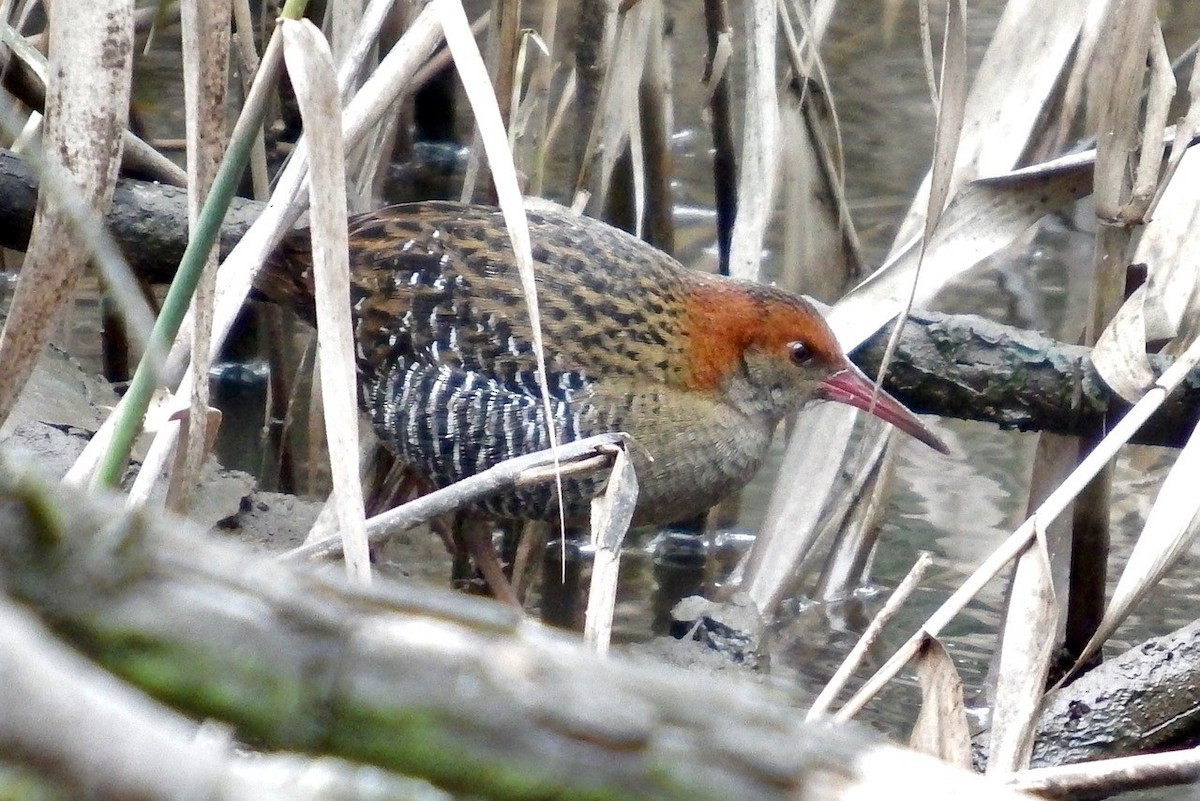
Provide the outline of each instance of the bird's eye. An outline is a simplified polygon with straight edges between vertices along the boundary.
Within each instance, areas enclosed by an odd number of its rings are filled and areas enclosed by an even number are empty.
[[[797,342],[789,343],[789,355],[792,362],[797,365],[803,365],[812,358],[812,354],[809,348],[802,342]]]

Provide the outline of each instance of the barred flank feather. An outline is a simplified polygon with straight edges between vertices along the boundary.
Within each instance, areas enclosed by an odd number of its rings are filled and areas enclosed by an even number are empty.
[[[421,466],[435,486],[444,486],[493,466],[514,455],[530,453],[550,446],[544,410],[536,396],[513,390],[475,373],[444,366],[433,366],[403,360],[367,389],[367,406],[373,410],[373,423],[404,462]],[[495,497],[480,505],[498,517],[556,518],[558,508],[552,485]],[[563,485],[570,518],[585,518],[589,499],[601,488],[604,479],[567,480]],[[569,401],[559,397],[552,402],[556,432],[563,443],[585,436],[584,422]]]

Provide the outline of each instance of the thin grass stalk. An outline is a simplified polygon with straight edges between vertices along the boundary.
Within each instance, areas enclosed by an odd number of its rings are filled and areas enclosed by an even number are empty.
[[[1139,130],[1142,87],[1156,24],[1154,3],[1134,2],[1114,4],[1105,23],[1096,65],[1097,74],[1092,105],[1098,109],[1095,202],[1100,226],[1096,238],[1088,322],[1083,345],[1094,345],[1120,307],[1123,299],[1132,231],[1123,215],[1134,194],[1130,171],[1136,169],[1142,135],[1147,137],[1146,149],[1157,151],[1155,169],[1162,150],[1150,143],[1161,140],[1162,131]],[[1081,653],[1103,619],[1106,590],[1107,556],[1110,545],[1109,519],[1112,475],[1111,466],[1101,471],[1083,492],[1074,512],[1070,582],[1067,601],[1065,647],[1073,656]]]
[[[881,383],[894,355],[901,331],[914,304],[927,249],[953,188],[953,176],[960,138],[964,124],[968,89],[965,23],[966,7],[965,0],[950,0],[946,7],[946,20],[943,35],[940,76],[935,85],[932,78],[933,70],[932,57],[927,54],[927,71],[931,84],[931,98],[937,111],[927,205],[924,216],[924,227],[916,266],[905,306],[896,320],[882,358],[875,389],[876,397],[881,390]],[[927,11],[922,24],[927,39]],[[920,8],[926,9],[923,1]]]
[[[10,23],[13,12],[13,4],[14,0],[0,0],[0,21],[6,24]],[[8,61],[7,54],[0,54],[0,68],[7,68]]]
[[[244,101],[248,99],[254,76],[258,72],[260,61],[255,45],[254,32],[256,28],[249,5],[249,0],[233,0],[233,13],[236,33],[234,37],[235,49],[239,57],[239,71]],[[268,199],[270,192],[270,179],[266,160],[264,126],[257,129],[250,159],[250,171],[254,198],[260,200]]]
[[[519,533],[517,549],[511,565],[511,582],[518,598],[523,601],[528,597],[530,589],[541,574],[540,566],[548,541],[549,526],[543,521],[525,521]]]
[[[283,469],[285,462],[291,464],[291,493],[301,495],[305,483],[296,464],[297,460],[293,455],[299,452],[302,438],[298,432],[297,423],[303,398],[300,390],[314,373],[316,353],[316,340],[310,331],[298,358],[293,366],[286,388],[280,424],[279,440],[280,444],[280,476],[284,477],[288,473]],[[301,454],[300,465],[308,464]]]
[[[575,123],[572,129],[574,135],[570,146],[568,175],[576,175],[576,186],[586,185],[582,177],[588,155],[592,135],[600,111],[605,82],[613,52],[618,15],[616,0],[597,0],[580,4],[572,50],[574,55],[576,83],[574,111]]]
[[[35,150],[38,146],[41,135],[43,116],[40,112],[34,111],[26,112],[20,101],[5,91],[3,97],[5,106],[4,113],[6,120],[5,128],[13,137],[11,150],[24,157],[36,157]]]
[[[1082,491],[1072,509],[1068,591],[1065,599],[1066,609],[1063,648],[1072,660],[1081,654],[1103,619],[1106,603],[1108,559],[1111,545],[1110,522],[1113,470],[1110,464]],[[1094,447],[1103,435],[1098,432],[1080,443],[1080,451],[1084,453]]]
[[[784,285],[830,302],[842,291],[848,278],[862,276],[865,262],[845,191],[845,166],[841,124],[824,59],[820,58],[820,46],[836,0],[825,0],[809,18],[798,8],[794,22],[786,3],[779,4],[780,21],[790,65],[793,73],[789,94],[781,104],[781,127],[794,133],[783,136],[784,148],[795,152],[783,156],[784,175],[789,189],[796,190],[797,184],[806,185],[809,194],[832,198],[832,203],[819,203],[814,211],[822,211],[824,206],[833,205],[825,212],[834,219],[826,226],[838,233],[837,242],[831,234],[828,245],[818,250],[797,247],[796,241],[813,242],[810,225],[788,227],[785,240],[784,275],[801,272],[801,265],[811,265],[807,272],[811,279]],[[785,211],[788,220],[810,219],[811,211],[789,207]],[[804,37],[801,41],[796,34],[797,26]],[[820,91],[814,92],[813,79]]]
[[[453,62],[450,52],[447,48],[440,48],[414,74],[404,91],[406,97],[410,96],[431,81],[448,66]],[[492,15],[490,9],[478,16],[471,26],[472,33],[477,37],[483,34],[491,23]]]
[[[1070,437],[1043,431],[1038,436],[1028,483],[1029,494],[1024,511],[1025,516],[1033,514],[1055,488],[1064,482],[1087,451],[1079,437]],[[1050,565],[1055,601],[1059,608],[1054,630],[1047,633],[1053,638],[1061,638],[1072,556],[1071,542],[1074,508],[1081,501],[1077,499],[1065,508],[1061,516],[1043,527],[1042,536]],[[998,632],[998,647],[990,662],[988,686],[993,688],[992,701],[1003,704],[1009,702],[1003,698],[1007,692],[1017,703],[1028,689],[1025,681],[1027,672],[1041,673],[1040,668],[1030,671],[1022,670],[1019,675],[1004,675],[1000,663],[1005,646],[1002,632]],[[1019,620],[1016,609],[1006,596],[1002,609],[1009,610],[1005,615]],[[1014,629],[1024,640],[1031,640],[1036,634],[1027,627]],[[1011,596],[1018,580],[1019,567],[1005,590]],[[1045,678],[1036,691],[1039,698],[1044,690],[1045,682]],[[1036,636],[1044,636],[1041,631]]]
[[[641,117],[640,93],[650,58],[651,43],[661,41],[663,24],[655,21],[661,8],[661,0],[643,0],[635,5],[625,4],[620,5],[615,49],[605,80],[601,112],[592,141],[594,149],[586,169],[591,179],[587,188],[589,213],[603,218],[640,238],[644,238],[647,198],[645,139],[646,128]]]
[[[547,128],[545,142],[542,149],[542,158],[546,159],[546,154],[551,151],[558,139],[568,112],[574,105],[578,84],[576,70],[571,69]]]
[[[896,440],[903,436],[879,421],[869,418],[863,421],[863,443],[875,442],[873,452],[862,457],[857,464],[857,472],[845,495],[845,512],[840,505],[823,525],[835,544],[829,551],[814,592],[815,597],[828,601],[840,600],[851,596],[855,589],[868,581],[872,558],[884,527],[880,524],[885,506],[890,497],[897,458]]]
[[[644,225],[646,209],[646,177],[644,143],[644,127],[640,118],[641,104],[636,102],[637,90],[635,85],[632,107],[636,109],[629,127],[629,139],[627,148],[614,165],[613,175],[618,181],[609,180],[609,188],[603,193],[607,208],[605,216],[620,227],[630,230],[637,238],[644,238]],[[612,191],[615,182],[618,191]]]
[[[1155,210],[1171,182],[1187,150],[1186,142],[1190,142],[1200,124],[1200,59],[1196,59],[1196,53],[1200,46],[1200,42],[1195,42],[1189,49],[1192,63],[1188,87],[1189,106],[1186,114],[1176,125],[1174,141],[1159,183],[1157,193],[1147,209],[1145,217],[1153,220]]]
[[[1149,49],[1146,74],[1148,83],[1144,96],[1144,122],[1142,126],[1147,142],[1157,142],[1166,130],[1171,106],[1176,93],[1177,86],[1161,28],[1155,16],[1151,22]],[[1136,163],[1136,169],[1129,199],[1124,212],[1125,219],[1135,224],[1146,221],[1155,198],[1159,196],[1161,163],[1164,155],[1161,148],[1148,146],[1140,149]]]
[[[345,54],[339,56],[338,69],[338,81],[343,104],[348,103],[359,87],[357,78],[377,44],[380,33],[393,11],[396,0],[371,0],[358,17],[358,24],[354,36],[350,41]]]
[[[780,114],[782,135],[781,204],[780,212],[785,220],[805,220],[805,225],[784,226],[779,284],[786,288],[810,295],[823,302],[832,302],[846,285],[848,276],[846,252],[836,197],[843,192],[840,187],[829,182],[816,150],[821,144],[813,138],[818,128],[827,125],[828,119],[821,119],[821,109],[814,109],[814,128],[807,124],[805,106],[821,105],[820,100],[807,90],[807,83],[793,79],[782,92]]]
[[[520,158],[517,154],[517,140],[522,134],[528,111],[521,102],[522,83],[529,55],[530,45],[537,40],[529,31],[521,32],[519,45],[516,49],[513,68],[515,77],[509,88],[509,106],[511,111],[507,126],[510,149],[514,151],[514,156],[520,165]]]
[[[1106,2],[1089,2],[1087,12],[1078,35],[1073,59],[1063,88],[1062,109],[1048,144],[1052,152],[1061,152],[1070,140],[1072,128],[1084,103],[1088,83],[1092,80],[1092,70],[1094,66],[1096,49],[1100,40],[1099,31],[1104,20],[1109,14],[1111,4]],[[1093,119],[1087,119],[1087,130],[1096,130]],[[1098,109],[1088,108],[1088,117],[1094,116]]]
[[[351,319],[345,159],[339,120],[340,104],[333,57],[324,38],[310,22],[285,20],[282,24],[285,47],[285,58],[308,136],[315,150],[324,156],[312,165],[312,253],[319,356],[318,364],[332,487],[331,499],[343,545],[344,562],[350,579],[361,584],[370,584],[371,578],[360,473],[354,333]]]
[[[14,26],[15,30],[26,30],[30,17],[37,9],[39,5],[39,0],[20,0],[19,4],[12,12],[12,16],[16,18]],[[46,32],[46,38],[48,38],[48,32]]]
[[[472,133],[472,141],[469,148],[467,164],[464,171],[464,178],[459,198],[462,203],[472,203],[480,193],[484,202],[495,205],[497,201],[494,185],[485,177],[482,193],[479,188],[479,176],[483,162],[482,135],[477,123]],[[503,7],[506,3],[502,0],[493,0],[493,6],[488,12],[486,48],[483,52],[493,86],[499,69],[499,60],[502,47],[500,40],[502,21],[502,14],[497,12],[497,6]],[[510,102],[510,98],[504,98],[505,105]]]
[[[1193,784],[1200,779],[1200,746],[1165,752],[1098,760],[1084,763],[1024,770],[999,779],[1004,785],[1018,791],[1049,799],[1070,799],[1110,797],[1124,793],[1172,786]]]
[[[627,444],[622,434],[601,434],[564,443],[557,447],[507,459],[490,468],[443,488],[425,494],[373,516],[367,522],[367,534],[371,543],[379,543],[394,535],[465,507],[502,491],[556,481],[558,477],[587,475],[612,468],[616,451]],[[314,560],[331,556],[341,547],[338,537],[330,537],[306,544],[280,555],[280,560]]]
[[[521,0],[505,0],[498,5],[497,52],[493,80],[501,118],[506,129],[510,128],[515,106],[513,99],[519,85],[519,76],[517,72],[517,58],[521,37],[520,32]]]
[[[534,196],[540,196],[544,193],[545,172],[551,137],[550,123],[551,83],[556,67],[559,0],[545,0],[538,35],[546,51],[537,60],[532,72],[525,100],[531,105],[531,114],[524,128],[525,139],[529,144],[529,154],[524,166],[529,177],[528,192]]]
[[[646,212],[639,217],[644,220],[644,238],[658,249],[668,253],[674,253],[674,227],[672,181],[674,175],[671,136],[673,125],[671,79],[672,39],[666,29],[662,2],[654,3],[651,16],[651,41],[638,94],[642,126],[643,158],[647,191]]]
[[[732,32],[729,20],[727,0],[704,0],[707,48],[703,81],[709,88],[709,122],[714,151],[712,162],[719,262],[719,273],[729,275],[729,257],[733,227],[737,206],[737,163],[732,114],[732,89],[727,67],[732,47]]]
[[[635,179],[628,149],[637,146],[630,140],[640,134],[640,123],[636,120],[638,109],[634,96],[644,62],[646,30],[634,20],[643,20],[644,8],[639,6],[632,13],[636,19],[621,11],[616,17],[612,50],[606,56],[604,76],[581,166],[575,182],[573,207],[578,210],[587,209],[595,216],[602,217],[627,230],[636,231],[638,221],[635,213],[628,213],[628,192],[609,193],[615,172],[624,186],[632,186]]]
[[[342,63],[350,47],[363,13],[363,0],[339,0],[326,6],[326,12],[329,22],[329,42],[336,63]]]
[[[322,28],[336,64],[341,65],[354,56],[353,47],[362,30],[363,0],[340,0],[327,6],[325,22]],[[373,204],[371,190],[374,183],[373,176],[350,180],[348,170],[343,179],[348,191],[347,210],[354,213],[369,210]],[[339,70],[339,76],[346,82],[342,85],[343,97],[347,95],[361,84],[363,72],[361,62],[356,69]],[[369,145],[363,145],[347,156],[342,156],[352,165],[356,160],[361,164],[372,163],[367,153]]]
[[[825,75],[824,63],[820,56],[820,48],[837,7],[839,0],[816,0],[810,4],[799,0],[789,0],[794,7],[794,13],[804,34],[806,47],[804,51],[803,60],[800,64],[792,64],[798,73],[806,76],[816,72],[821,75],[823,87],[828,85]],[[781,18],[786,19],[791,16],[787,8],[787,0],[779,5]]]
[[[934,68],[935,63],[932,48],[932,33],[929,12],[929,0],[918,0],[918,20],[922,53],[922,61],[930,99],[936,110],[940,105],[939,93],[940,94],[939,82],[935,75]]]
[[[610,645],[622,545],[634,513],[638,492],[637,477],[626,449],[622,448],[616,452],[613,465],[603,494],[592,502],[592,543],[595,549],[589,593],[585,613],[584,642],[600,654],[606,654]]]

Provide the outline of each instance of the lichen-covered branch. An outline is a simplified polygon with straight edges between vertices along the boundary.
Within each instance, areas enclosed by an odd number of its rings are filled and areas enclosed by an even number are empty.
[[[351,588],[337,572],[295,567],[212,540],[171,522],[129,512],[115,499],[97,499],[21,474],[0,466],[0,581],[5,592],[35,611],[55,631],[106,668],[181,710],[230,722],[238,734],[264,748],[330,754],[376,765],[479,798],[767,799],[873,797],[905,787],[928,798],[1014,798],[977,777],[870,740],[854,730],[806,727],[783,694],[738,681],[717,682],[677,671],[595,656],[571,639],[538,626],[499,604],[428,587],[380,582],[370,589]]]
[[[885,386],[913,410],[948,417],[997,423],[1000,427],[1081,435],[1109,428],[1129,407],[1107,389],[1090,360],[1090,348],[1064,344],[1037,332],[1002,325],[974,315],[950,315],[914,310],[905,328]],[[1200,418],[1200,373],[1193,373],[1133,441],[1142,444],[1181,446]],[[870,340],[852,358],[869,373],[877,371],[888,333],[885,329]],[[1152,357],[1161,373],[1171,361],[1164,357]]]
[[[1041,716],[1031,762],[1033,767],[1044,767],[1139,754],[1194,742],[1200,727],[1200,622],[1194,622],[1167,635],[1148,640],[1111,659],[1049,696]]]

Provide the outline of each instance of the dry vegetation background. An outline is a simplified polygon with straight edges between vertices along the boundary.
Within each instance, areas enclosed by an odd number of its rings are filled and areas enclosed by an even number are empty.
[[[917,4],[935,127],[925,176],[880,263],[861,245],[843,183],[851,170],[824,48],[839,2],[543,3],[498,2],[473,20],[459,1],[331,3],[302,20],[305,2],[251,5],[244,0],[52,3],[3,1],[1,40],[12,81],[3,94],[4,143],[36,169],[41,185],[36,217],[0,343],[0,420],[13,410],[89,262],[122,320],[136,365],[124,395],[56,489],[8,463],[3,482],[11,524],[0,549],[3,601],[0,738],[13,774],[104,797],[165,797],[220,785],[227,792],[294,792],[308,758],[287,763],[278,784],[229,748],[229,733],[191,725],[63,648],[59,635],[110,670],[193,715],[223,720],[261,749],[333,754],[394,772],[359,772],[347,793],[396,795],[770,797],[819,779],[799,757],[769,751],[773,740],[822,749],[784,710],[787,695],[721,686],[710,709],[683,714],[688,678],[599,661],[482,604],[372,582],[366,544],[387,528],[365,512],[346,288],[346,214],[378,205],[394,154],[408,144],[414,91],[452,64],[466,100],[459,125],[473,131],[461,194],[502,206],[519,263],[530,269],[522,194],[552,196],[585,212],[618,221],[668,251],[673,247],[671,140],[677,84],[698,78],[673,71],[671,17],[704,13],[708,33],[703,80],[721,268],[758,279],[765,238],[783,220],[779,281],[833,303],[828,318],[849,351],[983,260],[1022,246],[1039,220],[1089,197],[1096,230],[1081,343],[1091,347],[1094,366],[1132,410],[1090,439],[1042,434],[1025,520],[848,700],[835,704],[861,653],[814,704],[810,719],[850,720],[901,670],[915,666],[925,695],[912,743],[964,768],[986,752],[988,773],[1022,785],[1045,714],[1065,697],[1045,689],[1089,660],[1189,547],[1200,522],[1196,436],[1178,451],[1115,589],[1104,585],[1112,459],[1196,365],[1199,167],[1192,145],[1200,118],[1194,49],[1169,53],[1162,30],[1173,4],[1130,0],[1008,1],[977,67],[967,56],[967,0]],[[320,342],[309,427],[325,441],[330,501],[314,536],[340,536],[347,581],[188,542],[158,521],[161,504],[186,515],[214,432],[207,377],[265,255],[304,211],[313,227]],[[764,523],[735,583],[763,615],[798,593],[835,599],[862,583],[895,455],[890,433],[825,405],[795,420]],[[102,224],[120,168],[187,187],[191,238],[169,291],[151,308]],[[129,130],[130,85],[148,38],[179,35],[186,117],[186,175]],[[971,731],[954,665],[937,638],[981,588],[1002,574],[1012,583],[996,650],[987,729]],[[1126,729],[1106,757],[1189,737],[1196,680],[1189,672],[1155,682],[1180,703]],[[220,266],[213,245],[226,207],[247,174],[250,194],[270,204]],[[1186,751],[1144,768],[1167,782],[1192,776],[1194,756]],[[298,113],[303,137],[281,148],[276,136]],[[894,0],[878,4],[881,28],[905,18]],[[1113,791],[1116,768],[1101,765],[1085,778]],[[1146,281],[1127,292],[1128,265],[1146,264]],[[843,747],[861,757],[869,747],[826,742],[830,765]],[[596,674],[591,703],[570,675]],[[1174,357],[1164,374],[1151,369],[1149,350]],[[922,781],[922,792],[950,794],[940,776]],[[81,716],[104,722],[115,735],[74,723]],[[130,452],[141,438],[141,460],[127,477]],[[732,744],[711,745],[726,723]],[[294,105],[278,89],[286,72]]]

